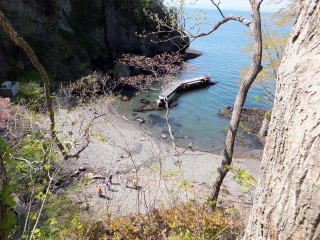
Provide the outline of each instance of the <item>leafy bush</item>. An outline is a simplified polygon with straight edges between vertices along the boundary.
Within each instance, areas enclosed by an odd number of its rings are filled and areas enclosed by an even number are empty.
[[[31,110],[36,111],[40,111],[45,105],[45,95],[43,87],[41,86],[39,82],[35,81],[32,81],[28,82],[22,82],[21,84],[21,88],[18,95],[13,99],[20,104],[28,105],[26,106]]]

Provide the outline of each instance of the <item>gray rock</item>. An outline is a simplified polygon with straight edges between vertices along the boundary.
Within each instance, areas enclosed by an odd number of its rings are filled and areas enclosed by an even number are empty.
[[[129,157],[128,154],[124,154],[120,155],[120,158],[125,158]]]
[[[101,175],[94,175],[93,174],[92,179],[105,179],[105,177]]]
[[[166,139],[167,137],[167,135],[163,134],[161,134],[161,138]]]
[[[135,120],[140,123],[144,123],[145,121],[143,118],[139,117],[138,116]]]
[[[82,210],[87,211],[89,208],[89,204],[85,203],[81,203],[80,208]]]
[[[83,172],[84,171],[86,170],[86,167],[82,166],[78,168],[78,170]]]
[[[196,58],[202,55],[203,53],[200,51],[194,49],[188,48],[187,50],[186,48],[185,55],[185,59],[187,60]]]

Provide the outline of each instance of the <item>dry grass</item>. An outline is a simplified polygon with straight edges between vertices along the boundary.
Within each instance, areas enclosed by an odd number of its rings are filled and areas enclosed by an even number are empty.
[[[61,228],[51,239],[111,239],[127,240],[138,239],[168,239],[173,240],[184,239],[188,240],[213,239],[226,240],[237,239],[241,234],[243,227],[243,223],[236,214],[226,209],[218,209],[213,211],[208,207],[198,203],[191,202],[186,204],[182,204],[170,209],[155,210],[147,215],[137,215],[114,219],[107,223],[88,223],[90,222],[82,223],[74,219]]]

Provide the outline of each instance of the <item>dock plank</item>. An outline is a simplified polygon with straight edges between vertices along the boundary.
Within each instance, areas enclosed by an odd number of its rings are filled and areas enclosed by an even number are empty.
[[[197,86],[201,86],[202,87],[214,84],[217,82],[212,82],[210,81],[210,77],[206,76],[202,76],[200,77],[184,80],[182,80],[171,82],[163,87],[163,91],[160,94],[157,101],[159,105],[162,105],[168,100],[178,91],[183,90]]]

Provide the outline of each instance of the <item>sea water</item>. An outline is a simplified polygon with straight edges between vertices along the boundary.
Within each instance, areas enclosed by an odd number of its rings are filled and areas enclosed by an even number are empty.
[[[241,50],[247,47],[251,40],[248,34],[248,28],[238,22],[230,21],[222,26],[216,31],[208,36],[199,38],[192,42],[190,47],[203,52],[203,56],[187,61],[192,68],[187,68],[177,75],[177,79],[187,79],[204,75],[209,75],[213,81],[217,81],[217,84],[206,88],[188,92],[180,96],[177,100],[177,106],[170,109],[169,116],[169,121],[172,127],[176,142],[181,145],[189,145],[191,142],[194,147],[212,151],[220,151],[224,145],[226,129],[230,121],[218,115],[219,110],[227,106],[233,106],[242,76],[239,74],[242,69],[251,64],[250,53],[244,54],[240,53]],[[147,99],[151,101],[155,101],[159,95],[160,89],[147,92],[139,92],[134,95],[131,100],[120,105],[120,110],[123,115],[130,119],[137,117],[141,117],[145,119],[149,130],[158,137],[164,133],[169,137],[168,132],[168,128],[165,119],[166,111],[153,111],[142,113],[132,113],[133,109],[143,106],[140,102],[141,99]],[[254,96],[263,96],[261,85],[255,83],[251,88],[249,92],[245,103],[245,107],[254,107],[270,109],[273,103],[263,98],[258,102]],[[201,26],[200,32],[207,32],[213,24],[222,18],[216,10],[206,10],[207,20],[209,24]],[[253,136],[245,135],[248,144],[246,148],[253,149],[259,147]],[[224,14],[240,15],[250,18],[250,12],[228,11]],[[198,10],[191,9],[187,9],[187,15],[191,15]],[[193,21],[191,18],[186,21],[187,28],[191,26]],[[267,17],[271,14],[265,13],[263,17]],[[162,89],[159,85],[154,88]]]

